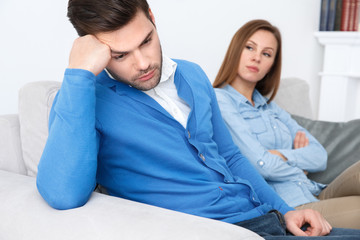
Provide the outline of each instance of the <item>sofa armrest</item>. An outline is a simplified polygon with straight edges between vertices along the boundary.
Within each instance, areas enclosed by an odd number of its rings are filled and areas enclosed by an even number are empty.
[[[315,181],[328,184],[347,168],[360,160],[360,119],[354,120],[347,122],[332,122],[313,120],[293,115],[293,118],[302,126],[306,129],[321,143],[328,153],[328,159],[327,168],[325,171],[314,173],[309,173],[308,177]]]
[[[25,166],[22,155],[19,120],[18,115],[14,114],[9,115],[1,115],[0,118],[0,169],[16,173],[26,174]]]
[[[61,211],[50,208],[37,192],[35,178],[7,172],[0,170],[0,223],[0,234],[2,239],[13,240],[25,239],[29,240],[46,239],[85,239],[89,240],[96,239],[118,239],[141,240],[146,239],[150,240],[173,239],[204,239],[209,240],[214,239],[263,239],[254,233],[246,229],[231,224],[181,213],[148,205],[106,195],[94,192],[87,204],[79,208]]]

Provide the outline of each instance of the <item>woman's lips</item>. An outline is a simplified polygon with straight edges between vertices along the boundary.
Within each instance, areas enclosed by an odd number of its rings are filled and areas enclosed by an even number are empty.
[[[259,68],[254,66],[247,66],[248,69],[252,72],[259,72]]]

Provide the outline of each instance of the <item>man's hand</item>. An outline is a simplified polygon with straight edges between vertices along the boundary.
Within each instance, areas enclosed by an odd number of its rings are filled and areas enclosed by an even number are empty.
[[[291,233],[296,236],[323,236],[329,234],[332,228],[330,224],[324,219],[320,213],[314,210],[310,209],[302,209],[304,210],[289,211],[284,215],[286,223],[287,229]],[[300,228],[306,223],[310,225],[304,232]]]
[[[69,60],[69,64],[68,68],[72,68],[88,70],[97,75],[107,66],[111,58],[111,52],[109,47],[98,40],[95,36],[91,35],[85,35],[87,36],[80,37],[75,40],[71,51]]]
[[[305,133],[306,132],[298,131],[296,134],[296,135],[294,139],[294,144],[293,142],[294,149],[297,149],[305,147],[309,145],[309,140]]]

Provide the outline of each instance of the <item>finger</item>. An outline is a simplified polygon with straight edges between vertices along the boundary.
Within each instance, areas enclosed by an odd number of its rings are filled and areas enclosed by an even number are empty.
[[[309,145],[309,139],[304,132],[304,135],[302,143],[303,143],[302,146],[303,147],[305,147]]]
[[[299,147],[299,143],[300,139],[299,141],[300,136],[299,132],[297,132],[294,139],[294,149],[298,149]]]
[[[321,230],[320,229],[310,228],[310,227],[305,231],[307,235],[313,237],[317,236],[321,236],[323,235]]]
[[[307,138],[304,132],[299,132],[299,142],[298,147],[301,148],[307,146],[305,145],[306,143],[306,138]]]
[[[308,146],[309,142],[309,141],[308,137],[307,137],[305,132],[299,131],[298,131],[295,137],[294,142],[294,149],[302,148]]]
[[[329,222],[326,222],[328,221],[324,219],[324,226],[325,224],[324,228],[323,235],[326,235],[330,233],[332,229],[332,227]]]
[[[305,146],[304,147],[308,146],[309,144],[309,138],[307,137],[305,137],[306,141],[305,139]]]
[[[321,236],[325,234],[323,234],[324,230],[323,232],[324,229],[322,225],[318,225],[320,226],[314,226],[310,227],[305,231],[307,232],[309,236]]]
[[[288,224],[287,225],[287,230],[293,234],[295,236],[309,236],[306,232],[302,231],[295,223],[290,223]]]
[[[310,218],[308,223],[309,223],[311,227],[308,229],[309,231],[310,236],[322,236],[326,235],[330,232],[330,228],[328,227],[331,227],[329,223],[325,220],[319,212],[315,211],[312,213],[314,216],[314,218]],[[311,219],[313,220],[310,220]]]

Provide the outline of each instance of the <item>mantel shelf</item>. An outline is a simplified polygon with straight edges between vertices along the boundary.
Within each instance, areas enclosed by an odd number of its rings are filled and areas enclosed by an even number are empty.
[[[320,72],[319,75],[322,76],[340,76],[352,78],[359,79],[360,81],[360,73],[352,73],[336,72]]]
[[[318,39],[319,43],[323,45],[332,44],[354,45],[360,45],[360,32],[354,32],[334,31],[323,31],[319,32],[315,32],[315,35]]]

